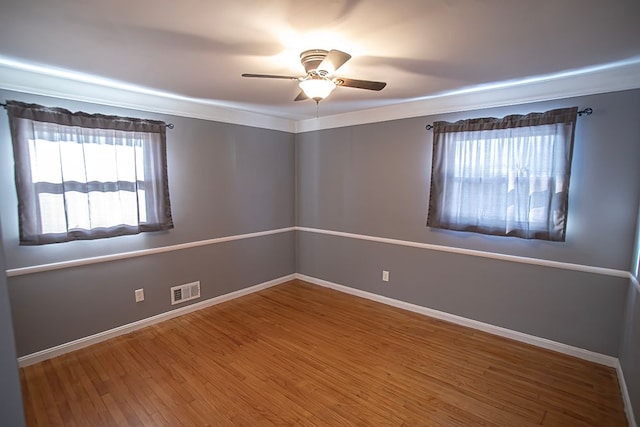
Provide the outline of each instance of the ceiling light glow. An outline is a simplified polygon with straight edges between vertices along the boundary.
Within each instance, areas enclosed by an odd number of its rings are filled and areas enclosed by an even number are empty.
[[[324,78],[309,78],[299,83],[300,88],[302,89],[307,97],[316,101],[317,102],[325,98],[334,90],[336,86],[334,82],[328,79]]]

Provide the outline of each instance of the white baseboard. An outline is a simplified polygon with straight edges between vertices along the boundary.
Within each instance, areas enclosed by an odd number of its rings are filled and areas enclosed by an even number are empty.
[[[624,376],[621,364],[620,365],[619,360],[615,367],[616,369],[617,375],[624,403],[626,415],[628,421],[629,427],[637,427],[637,423],[636,423],[633,409],[630,397]]]
[[[82,338],[18,358],[18,363],[20,367],[27,366],[107,340],[157,323],[211,306],[269,288],[294,279],[296,274],[292,274],[236,291],[183,307],[163,313],[92,335]]]
[[[489,333],[575,357],[592,362],[615,368],[617,375],[627,418],[630,427],[637,427],[634,416],[630,398],[619,359],[615,357],[594,352],[543,338],[504,328],[470,319],[398,300],[312,277],[301,274],[295,274],[295,278],[317,285],[399,308]]]
[[[296,278],[311,283],[392,306],[475,329],[547,349],[555,351],[614,368],[618,365],[618,358],[598,353],[561,343],[501,327],[440,311],[394,299],[316,278],[296,273]]]

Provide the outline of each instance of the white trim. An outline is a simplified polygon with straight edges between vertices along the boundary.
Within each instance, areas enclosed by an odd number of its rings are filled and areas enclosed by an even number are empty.
[[[607,268],[540,259],[484,251],[437,245],[433,244],[364,235],[344,232],[306,227],[295,227],[296,230],[306,232],[336,236],[376,242],[417,248],[452,253],[493,259],[561,269],[571,270],[604,275],[627,278],[633,277],[630,272],[626,271]]]
[[[0,58],[0,88],[19,92],[72,100],[170,115],[188,117],[247,126],[290,132],[295,132],[295,122],[291,120],[249,111],[241,105],[227,104],[201,99],[190,98],[136,87],[116,82],[108,82],[88,75],[83,79],[68,72],[53,70],[46,70],[42,67],[29,67],[15,62],[11,63]]]
[[[234,235],[168,246],[140,250],[108,255],[51,263],[11,269],[6,270],[7,277],[10,277],[67,268],[98,263],[150,255],[186,249],[232,241],[252,238],[294,231],[295,227],[284,228],[251,233],[239,235]]]
[[[490,252],[409,241],[357,234],[337,231],[296,226],[245,234],[228,236],[168,246],[72,260],[10,269],[6,270],[7,277],[11,277],[87,265],[137,257],[162,253],[227,242],[232,241],[295,231],[299,231],[336,236],[417,248],[499,260],[555,268],[619,277],[628,278],[640,289],[637,279],[630,272],[600,267],[569,263]]]
[[[30,365],[104,341],[176,317],[199,310],[269,288],[294,279],[296,274],[289,275],[216,297],[163,313],[82,338],[18,358],[18,363],[21,368]]]
[[[611,367],[616,367],[618,363],[618,358],[598,353],[539,337],[463,317],[394,299],[316,278],[300,274],[295,274],[297,279],[377,302],[442,320],[518,341],[572,356],[585,360]]]
[[[634,57],[627,60],[559,73],[472,87],[370,109],[298,121],[270,115],[257,111],[258,106],[186,97],[106,80],[91,76],[83,76],[67,71],[29,65],[5,58],[0,58],[0,88],[21,92],[165,114],[203,119],[295,133],[446,113],[504,106],[640,88],[640,58]]]
[[[618,362],[615,367],[624,404],[626,416],[628,421],[629,427],[637,427],[637,422],[636,424],[633,408],[628,390],[621,365],[618,359]]]
[[[630,60],[551,75],[541,76],[501,83],[478,86],[386,106],[336,115],[298,121],[295,125],[295,132],[297,133],[409,118],[506,106],[559,99],[640,88],[640,58],[632,58]]]

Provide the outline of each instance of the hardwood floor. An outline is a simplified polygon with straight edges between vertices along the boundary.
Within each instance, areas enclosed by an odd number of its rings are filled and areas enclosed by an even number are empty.
[[[330,425],[543,426],[627,426],[615,370],[609,368],[298,281],[288,283],[158,324],[21,370],[28,426],[92,426],[299,425],[322,426]]]

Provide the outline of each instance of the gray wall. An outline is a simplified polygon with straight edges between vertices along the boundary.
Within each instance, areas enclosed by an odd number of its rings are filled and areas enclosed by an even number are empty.
[[[626,316],[623,331],[623,342],[621,348],[619,357],[633,409],[636,418],[636,422],[640,421],[640,317],[640,291],[637,286],[630,284]]]
[[[393,121],[297,134],[297,222],[301,226],[383,237],[628,271],[633,251],[637,210],[640,194],[639,145],[640,90],[636,90],[524,105]],[[297,269],[300,273],[568,344],[614,356],[618,354],[628,283],[627,279],[409,248],[303,232],[299,232]],[[594,108],[593,116],[580,118],[577,126],[570,191],[567,241],[562,243],[535,241],[429,229],[425,226],[427,213],[432,143],[432,133],[425,130],[425,125],[434,121],[541,111],[574,105]],[[386,286],[381,280],[382,269],[390,270],[391,280]]]
[[[6,282],[6,278],[4,274],[5,266],[4,253],[2,247],[0,247],[0,290],[0,379],[0,419],[4,425],[17,427],[25,425],[25,422],[20,384],[12,324],[11,312],[8,295]]]
[[[0,120],[0,137],[5,143],[0,145],[0,211],[7,269],[167,246],[221,237],[294,226],[295,145],[293,135],[289,133],[181,117],[176,117],[23,94],[0,91],[0,99],[14,99],[70,109],[164,120],[175,124],[175,129],[167,131],[169,185],[175,229],[166,232],[30,247],[18,246],[17,205],[13,175],[13,158],[7,119]],[[16,333],[17,352],[21,356],[170,310],[170,286],[201,280],[202,300],[295,273],[294,232],[280,234],[104,263],[13,277],[7,279]],[[136,288],[145,288],[145,301],[137,304],[133,301]]]
[[[640,287],[631,281],[629,285],[629,288],[625,319],[622,334],[623,338],[620,349],[619,356],[620,362],[636,419],[636,423],[640,418]],[[631,268],[637,282],[638,277],[637,275],[640,270],[640,259],[638,259],[638,254],[640,250],[640,206],[639,208],[638,219],[636,233],[636,250]]]

